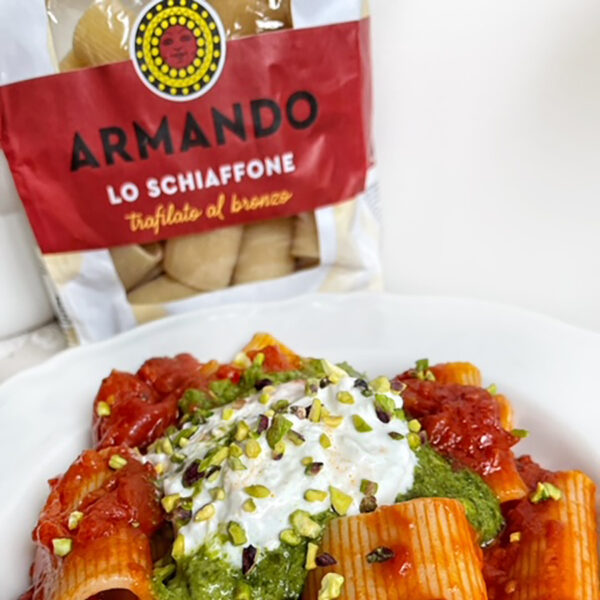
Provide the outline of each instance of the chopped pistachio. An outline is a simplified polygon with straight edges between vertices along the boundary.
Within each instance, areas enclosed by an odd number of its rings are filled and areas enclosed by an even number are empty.
[[[358,415],[353,415],[352,418],[355,429],[359,432],[364,433],[373,431],[372,427],[361,417]]]
[[[52,541],[53,551],[56,556],[60,557],[64,557],[68,555],[72,550],[73,543],[72,539],[68,538],[54,538]]]
[[[240,471],[247,470],[247,468],[241,460],[240,458],[236,457],[230,457],[228,460],[230,468],[234,471]]]
[[[214,483],[219,477],[220,467],[213,467],[215,466],[208,468],[206,479],[209,483]]]
[[[106,402],[103,401],[99,401],[97,407],[96,412],[99,417],[107,417],[111,415],[111,409],[110,405]]]
[[[407,437],[409,446],[412,450],[414,450],[418,449],[421,445],[421,438],[418,433],[412,432],[410,433],[409,433]]]
[[[246,444],[245,450],[248,457],[252,459],[256,458],[262,453],[262,448],[259,442],[255,440],[251,439]]]
[[[545,501],[550,500],[559,501],[562,497],[562,491],[550,482],[538,482],[537,486],[535,491],[531,497],[531,502],[535,504]]]
[[[306,467],[313,463],[313,458],[311,457],[305,457],[301,460],[301,464]]]
[[[362,479],[360,486],[360,490],[363,494],[368,496],[377,494],[378,489],[378,484],[375,482],[366,479]]]
[[[323,359],[321,361],[321,366],[325,374],[328,378],[331,383],[336,384],[342,379],[347,377],[349,375],[343,369],[333,364],[327,360]]]
[[[181,453],[175,452],[170,457],[171,462],[178,464],[182,464],[185,460],[186,459],[185,455]]]
[[[347,514],[348,510],[351,505],[353,501],[352,497],[346,494],[340,490],[330,485],[329,492],[330,492],[331,504],[334,510],[338,515],[343,516]]]
[[[299,546],[302,542],[302,538],[292,529],[286,529],[280,533],[280,540],[285,543],[291,546]]]
[[[374,512],[377,508],[377,501],[375,495],[367,495],[362,498],[359,508],[360,513],[367,513]]]
[[[417,433],[421,431],[422,427],[420,422],[416,419],[413,419],[408,422],[408,427],[410,432]]]
[[[255,502],[250,498],[249,497],[242,505],[242,510],[249,513],[255,512],[257,508]]]
[[[423,381],[435,381],[435,376],[429,368],[429,359],[421,359],[416,362],[416,367],[415,369],[417,378]]]
[[[253,362],[254,365],[261,366],[264,364],[265,358],[265,354],[262,352],[258,352],[255,356]]]
[[[319,398],[315,398],[312,404],[310,409],[309,420],[315,423],[319,422],[321,419],[322,404]]]
[[[165,470],[165,466],[163,463],[159,463],[155,465],[155,471],[157,476],[161,476],[164,474]]]
[[[379,420],[384,423],[389,423],[394,415],[394,411],[396,407],[393,399],[383,394],[375,394],[375,400],[374,405],[376,414]]]
[[[114,470],[119,470],[125,467],[128,461],[124,458],[118,454],[111,455],[109,462],[109,467]]]
[[[220,447],[209,459],[209,465],[219,466],[226,460],[229,455],[229,447]]]
[[[321,581],[320,587],[317,600],[334,600],[340,597],[345,580],[344,576],[330,572],[325,575]]]
[[[252,589],[250,585],[245,582],[238,582],[234,591],[233,600],[252,600]]]
[[[290,516],[290,521],[294,530],[298,535],[312,539],[318,538],[322,529],[320,524],[313,520],[308,512],[301,510],[295,510]]]
[[[235,356],[233,363],[237,368],[245,369],[249,368],[252,364],[252,362],[248,356],[244,352],[240,352]]]
[[[381,393],[382,394],[387,393],[391,391],[391,384],[389,379],[385,377],[381,376],[372,381],[371,384],[372,389],[377,393]]]
[[[236,426],[234,437],[235,441],[240,442],[245,440],[250,432],[250,426],[244,421],[240,421]]]
[[[281,441],[292,427],[293,423],[283,416],[278,414],[274,417],[270,427],[267,430],[267,442],[271,448],[275,448],[276,443]]]
[[[178,440],[178,444],[180,448],[184,448],[188,446],[190,442],[191,441],[187,438],[183,437]]]
[[[299,433],[293,430],[290,430],[287,435],[287,437],[294,445],[299,446],[300,446],[305,443],[306,440],[304,436],[303,436]]]
[[[270,489],[262,485],[253,485],[244,488],[245,493],[254,498],[260,498],[258,499],[266,498],[272,495]]]
[[[342,424],[343,420],[343,416],[328,416],[323,419],[324,424],[332,428],[337,428]]]
[[[266,411],[265,412],[265,416],[266,414],[267,418],[272,419],[275,414],[274,410],[270,409]]]
[[[340,391],[337,395],[337,399],[339,403],[351,405],[355,403],[354,397],[353,396],[350,392],[346,391]]]
[[[286,445],[284,441],[283,440],[276,443],[274,448],[273,451],[272,458],[275,460],[279,460],[282,458],[286,451]]]
[[[269,402],[271,397],[270,394],[265,391],[263,391],[259,399],[259,402],[264,405],[268,404]]]
[[[289,401],[285,399],[280,399],[282,400],[279,400],[274,404],[272,408],[275,412],[276,413],[285,412],[288,408],[290,406],[290,402]]]
[[[226,495],[225,490],[221,487],[216,487],[209,491],[214,502],[215,501],[221,501],[225,499]]]
[[[512,532],[509,537],[510,543],[516,543],[521,541],[522,534],[520,533],[522,532]]]
[[[398,441],[403,440],[405,436],[404,435],[399,433],[400,432],[389,432],[388,434],[391,439]]]
[[[331,448],[332,444],[332,443],[330,439],[326,434],[322,434],[319,439],[319,442],[321,446],[325,449]]]
[[[238,523],[234,521],[230,521],[227,526],[227,530],[231,543],[235,546],[240,546],[248,542],[247,536],[245,531],[243,527]]]
[[[314,476],[319,474],[323,468],[324,464],[320,462],[311,462],[311,463],[307,465],[305,470],[305,474]]]
[[[367,556],[367,562],[371,564],[387,562],[395,557],[395,552],[391,549],[385,546],[381,546],[371,551]]]
[[[406,421],[406,416],[405,412],[402,408],[398,408],[394,410],[394,417],[400,420],[405,421]]]
[[[240,458],[244,454],[241,448],[237,444],[233,443],[229,446],[229,456],[232,457]]]
[[[490,394],[490,395],[494,396],[498,394],[498,389],[496,384],[490,384],[492,385],[488,386],[487,390]]]
[[[84,517],[84,513],[80,511],[74,511],[70,513],[68,520],[68,530],[75,530],[79,525]]]
[[[223,410],[222,417],[223,420],[227,421],[231,420],[234,416],[235,414],[235,410],[231,408],[227,408]]]
[[[172,443],[168,437],[165,437],[159,442],[157,450],[169,456],[174,453],[174,449]]]
[[[530,433],[528,430],[522,429],[513,429],[511,432],[513,436],[523,439],[529,437]]]
[[[216,513],[216,509],[212,503],[208,503],[199,510],[194,517],[194,522],[201,522],[209,520],[213,518]]]
[[[318,553],[319,547],[318,545],[311,542],[308,542],[307,549],[305,561],[305,570],[313,570],[317,568],[316,559]]]
[[[304,497],[308,502],[321,502],[326,500],[328,496],[327,492],[319,490],[310,489],[305,492]]]
[[[180,494],[172,494],[166,496],[162,498],[161,503],[166,513],[171,513],[177,507],[180,499]]]
[[[175,540],[172,549],[172,557],[176,560],[180,560],[184,557],[185,553],[185,538],[183,534],[179,534]]]
[[[325,406],[322,406],[321,409],[321,421],[324,421],[325,418],[329,417],[331,413],[330,412]]]

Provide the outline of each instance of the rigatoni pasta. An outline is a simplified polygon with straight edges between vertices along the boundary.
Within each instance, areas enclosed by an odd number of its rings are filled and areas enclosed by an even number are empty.
[[[343,598],[350,600],[428,600],[440,598],[447,600],[487,600],[487,595],[482,573],[482,554],[476,543],[476,537],[466,518],[464,508],[459,501],[443,499],[421,499],[381,508],[373,513],[333,520],[326,530],[318,552],[325,553],[336,559],[336,565],[310,570],[303,596],[303,600],[315,600],[327,573],[336,573],[344,576]]]

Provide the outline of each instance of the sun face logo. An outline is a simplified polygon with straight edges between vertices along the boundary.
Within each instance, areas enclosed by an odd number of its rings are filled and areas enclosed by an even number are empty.
[[[188,101],[206,94],[217,82],[222,72],[226,57],[226,39],[224,27],[217,13],[210,5],[198,0],[157,0],[146,7],[137,20],[132,32],[130,44],[132,60],[141,79],[153,92],[165,98],[176,101]]]

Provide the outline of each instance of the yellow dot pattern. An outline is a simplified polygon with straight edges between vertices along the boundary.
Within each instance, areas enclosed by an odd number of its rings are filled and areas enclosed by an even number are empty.
[[[137,61],[141,74],[151,86],[160,92],[172,97],[188,97],[191,93],[198,95],[209,86],[222,65],[224,58],[224,41],[221,37],[218,25],[210,12],[200,3],[187,0],[164,0],[159,4],[154,6],[142,17],[135,34],[134,56]],[[185,26],[195,38],[197,48],[196,57],[190,65],[184,68],[175,68],[168,65],[160,52],[161,38],[172,25]]]

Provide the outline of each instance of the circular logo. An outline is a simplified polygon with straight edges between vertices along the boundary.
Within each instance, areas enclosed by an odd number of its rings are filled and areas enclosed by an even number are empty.
[[[177,101],[185,101],[197,98],[207,93],[215,84],[222,73],[226,56],[226,37],[223,25],[216,11],[208,4],[195,0],[158,0],[147,6],[138,18],[134,27],[130,44],[131,56],[139,76],[151,90],[162,97]]]

